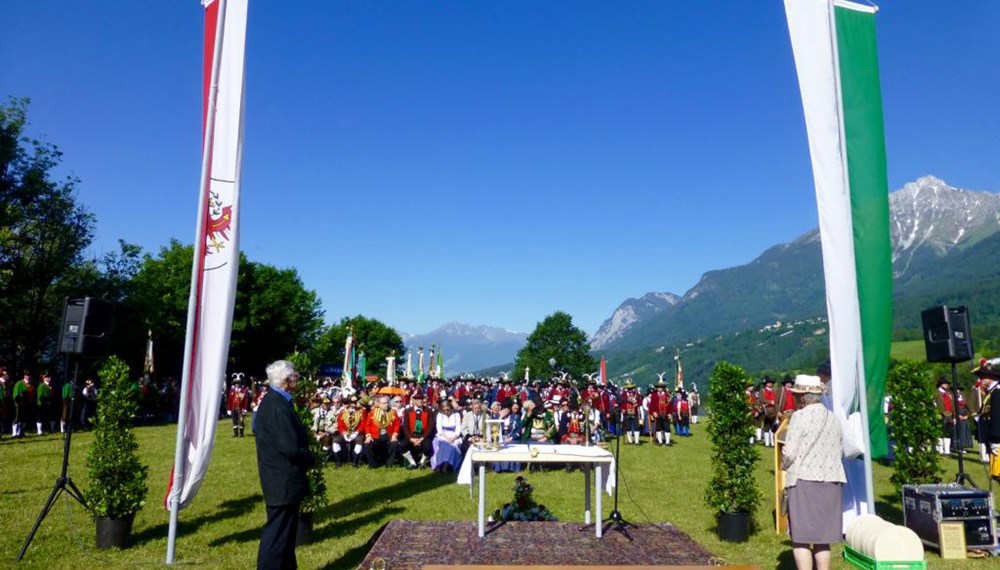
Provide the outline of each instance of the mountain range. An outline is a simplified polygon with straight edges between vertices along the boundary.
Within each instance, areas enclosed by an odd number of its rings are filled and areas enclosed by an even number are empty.
[[[432,344],[442,352],[442,362],[445,374],[449,376],[460,373],[476,371],[500,364],[512,362],[517,353],[525,345],[528,333],[511,331],[507,329],[482,325],[477,326],[459,322],[449,322],[426,334],[414,335],[403,335],[404,344],[413,356],[412,365],[416,374],[418,349],[422,347],[427,355]]]
[[[894,278],[895,325],[897,330],[920,328],[920,309],[941,304],[968,304],[972,318],[978,315],[988,322],[1000,319],[1000,209],[1000,195],[956,188],[933,176],[925,176],[890,194],[890,224]],[[590,339],[593,350],[625,350],[662,345],[751,329],[766,325],[825,316],[825,295],[819,230],[813,230],[788,243],[774,246],[746,265],[707,272],[694,287],[679,297],[671,293],[652,293],[623,302]]]
[[[684,295],[655,291],[624,301],[589,339],[592,350],[608,355],[611,375],[671,369],[674,346],[687,353],[684,370],[693,378],[707,373],[721,357],[758,369],[788,369],[819,357],[825,349],[825,292],[819,231],[814,229],[790,242],[770,247],[746,265],[709,271]],[[890,225],[894,279],[894,326],[897,339],[921,339],[920,310],[942,304],[967,305],[974,330],[986,327],[992,336],[1000,336],[1000,194],[959,189],[933,176],[924,176],[890,194]],[[415,354],[420,345],[427,351],[432,343],[443,348],[446,374],[510,365],[529,335],[500,328],[451,322],[427,334],[403,337],[406,345]],[[767,346],[766,358],[758,353]]]

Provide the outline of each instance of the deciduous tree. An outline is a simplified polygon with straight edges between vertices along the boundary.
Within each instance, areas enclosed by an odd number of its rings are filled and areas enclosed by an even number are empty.
[[[83,259],[84,251],[93,241],[95,218],[76,201],[75,190],[79,180],[71,176],[61,180],[54,180],[53,171],[61,162],[62,154],[55,145],[26,136],[28,99],[10,99],[6,105],[0,105],[0,361],[13,365],[14,369],[37,366],[39,362],[52,357],[64,306],[63,297],[74,293],[64,279]]]
[[[576,382],[582,382],[584,373],[594,373],[599,365],[591,354],[586,333],[572,324],[572,318],[567,312],[557,311],[540,322],[529,336],[524,347],[519,351],[515,364],[515,373],[519,378],[525,367],[530,367],[531,377],[548,377],[553,371],[549,359],[554,359],[557,371],[568,372]]]

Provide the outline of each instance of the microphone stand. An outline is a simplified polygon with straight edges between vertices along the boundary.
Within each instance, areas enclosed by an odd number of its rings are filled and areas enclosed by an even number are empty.
[[[597,524],[603,525],[603,535],[609,528],[619,532],[631,542],[635,539],[629,533],[629,528],[638,528],[636,525],[624,519],[618,507],[618,498],[620,483],[620,443],[622,436],[616,434],[615,457],[615,479],[614,502],[613,508],[608,517]],[[589,528],[593,525],[586,525],[579,530],[584,530]]]

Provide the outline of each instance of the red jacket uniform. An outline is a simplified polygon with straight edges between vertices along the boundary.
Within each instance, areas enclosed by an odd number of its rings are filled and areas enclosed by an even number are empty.
[[[377,409],[373,409],[367,415],[365,426],[364,433],[374,439],[378,439],[383,436],[388,436],[399,435],[401,424],[400,417],[390,409],[384,411],[384,416],[381,423],[378,420],[381,410]]]
[[[366,414],[364,408],[357,408],[353,411],[349,408],[345,408],[338,414],[337,423],[337,431],[342,434],[347,435],[355,431],[364,432],[366,424]]]
[[[658,390],[650,395],[649,410],[649,414],[661,417],[666,417],[672,414],[672,404],[671,395],[665,391],[662,392]]]
[[[248,412],[250,408],[250,402],[251,398],[249,389],[241,384],[234,384],[229,391],[227,399],[227,411],[231,413],[238,410],[244,413]]]
[[[623,414],[628,416],[637,415],[641,400],[639,393],[633,389],[626,389],[621,394],[619,398],[619,403],[621,407]]]

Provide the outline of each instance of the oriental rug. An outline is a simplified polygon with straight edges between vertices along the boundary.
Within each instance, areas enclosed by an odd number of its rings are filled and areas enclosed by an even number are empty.
[[[454,521],[411,521],[397,520],[389,523],[374,537],[375,543],[359,567],[363,570],[382,568],[389,570],[417,570],[426,565],[517,565],[576,566],[589,565],[612,566],[707,566],[714,556],[671,524],[642,524],[630,529],[631,542],[618,531],[608,528],[602,538],[597,538],[591,529],[580,531],[580,523],[538,522],[508,522],[489,530],[485,538],[478,538],[476,522]]]

